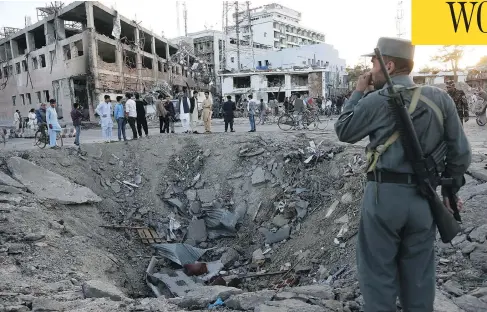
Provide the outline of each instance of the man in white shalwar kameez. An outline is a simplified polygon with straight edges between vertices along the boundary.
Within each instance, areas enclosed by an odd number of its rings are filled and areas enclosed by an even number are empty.
[[[112,119],[113,111],[111,103],[111,100],[109,95],[105,95],[104,98],[105,101],[99,104],[96,109],[97,114],[100,116],[101,125],[102,129],[102,136],[105,142],[109,143],[110,142],[111,142],[112,135],[113,121]]]
[[[180,99],[179,104],[180,114],[180,118],[182,125],[184,134],[185,133],[190,133],[190,100],[188,96],[186,91],[182,97]]]
[[[57,148],[56,145],[56,141],[57,135],[61,130],[56,109],[56,102],[54,98],[49,101],[51,106],[47,109],[46,114],[46,122],[48,127],[49,143],[50,148]]]

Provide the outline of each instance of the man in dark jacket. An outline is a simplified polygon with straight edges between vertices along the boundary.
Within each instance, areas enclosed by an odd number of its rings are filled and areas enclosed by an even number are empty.
[[[80,109],[80,105],[78,103],[74,103],[73,108],[71,112],[71,116],[73,125],[74,126],[76,131],[74,144],[78,146],[80,145],[79,139],[80,137],[81,126],[81,122],[83,115]]]
[[[228,125],[230,125],[231,132],[235,132],[233,128],[234,120],[234,111],[236,110],[236,106],[235,102],[231,101],[231,96],[227,96],[227,100],[223,105],[223,110],[225,126],[225,131],[226,133],[228,129]]]
[[[148,135],[148,128],[146,116],[145,106],[145,102],[142,100],[140,100],[140,95],[137,93],[135,93],[136,110],[137,114],[137,129],[139,137],[142,137],[142,127],[143,127],[146,138]]]

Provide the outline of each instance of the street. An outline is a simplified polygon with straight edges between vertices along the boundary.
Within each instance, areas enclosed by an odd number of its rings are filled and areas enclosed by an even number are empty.
[[[16,138],[14,139],[9,139],[5,147],[0,144],[0,150],[27,150],[37,148],[34,144],[34,138]],[[101,128],[96,129],[82,130],[80,139],[81,144],[92,143],[99,143],[103,142],[101,134]],[[248,120],[243,118],[235,119],[234,129],[236,133],[228,133],[228,135],[247,133],[250,129]],[[256,125],[257,132],[274,132],[278,131],[283,132],[277,125],[277,123],[269,125]],[[224,133],[224,122],[220,119],[215,119],[212,124],[212,133]],[[166,134],[160,134],[158,127],[149,127],[149,136],[168,135]],[[74,137],[63,138],[63,146],[74,146]],[[324,132],[328,135],[334,135],[333,128],[333,123],[331,120]],[[117,126],[114,126],[112,134],[112,140],[118,140]],[[179,123],[176,123],[175,129],[176,133],[182,135],[182,128]],[[203,125],[198,125],[197,130],[200,135],[204,135],[204,129]],[[127,124],[126,134],[129,139],[132,137],[132,132],[129,126]],[[316,132],[319,130],[315,130],[311,132]]]
[[[471,120],[465,124],[465,130],[470,142],[472,149],[475,153],[482,153],[487,154],[487,127],[478,126],[472,117]],[[34,138],[16,138],[14,139],[9,139],[5,147],[0,144],[0,150],[27,150],[37,148],[34,144]],[[81,135],[81,144],[92,143],[98,143],[103,142],[101,135],[101,128],[96,129],[82,130]],[[234,128],[236,133],[228,133],[228,135],[236,135],[248,132],[249,128],[248,119],[240,118],[235,120]],[[323,133],[324,136],[336,139],[335,133],[333,129],[333,124],[336,120],[331,120],[324,131],[315,130],[313,131],[301,130],[312,133]],[[260,133],[284,132],[275,124],[268,125],[257,125],[257,132]],[[212,133],[224,133],[224,122],[220,119],[213,120],[212,129]],[[159,129],[155,127],[149,127],[149,136],[168,135],[159,133]],[[74,138],[63,138],[64,146],[73,146]],[[182,135],[182,128],[178,122],[175,128],[176,134]],[[118,141],[117,128],[113,127],[113,139]],[[203,135],[204,127],[200,124],[197,128],[199,135]],[[127,125],[126,133],[127,137],[131,139],[131,129]],[[368,137],[356,144],[365,146],[368,141]],[[298,131],[290,131],[291,133]]]

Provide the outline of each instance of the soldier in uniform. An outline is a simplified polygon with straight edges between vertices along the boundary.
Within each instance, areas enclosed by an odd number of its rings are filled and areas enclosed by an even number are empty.
[[[417,192],[413,167],[405,158],[405,153],[395,128],[395,120],[390,112],[384,76],[375,55],[371,54],[373,66],[371,71],[360,76],[356,87],[335,125],[335,130],[340,141],[354,144],[369,135],[370,142],[367,147],[368,164],[366,185],[362,204],[357,246],[357,266],[359,282],[365,305],[364,312],[396,311],[396,299],[399,294],[404,311],[432,312],[435,293],[435,248],[436,226],[427,200]],[[445,142],[448,153],[435,162],[440,172],[455,179],[461,186],[464,181],[463,176],[471,161],[471,149],[457,114],[455,104],[445,91],[431,86],[417,87],[409,75],[414,65],[414,47],[410,41],[394,38],[380,38],[377,45],[384,56],[384,61],[395,86],[403,89],[403,97],[410,113],[421,145],[426,156],[432,155],[438,145]],[[364,97],[364,93],[371,84],[375,90]],[[445,206],[450,207],[448,197],[443,197]],[[458,208],[462,209],[462,202],[458,200]]]
[[[453,80],[451,80],[446,83],[446,88],[448,93],[452,98],[456,106],[459,118],[463,126],[463,122],[467,122],[469,119],[469,113],[468,102],[464,91],[462,90],[456,89],[455,84]]]

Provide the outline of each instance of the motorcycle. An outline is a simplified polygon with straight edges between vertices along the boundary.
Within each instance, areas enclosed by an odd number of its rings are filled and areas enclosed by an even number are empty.
[[[480,126],[485,126],[487,123],[487,115],[486,117],[487,104],[486,106],[484,102],[483,109],[479,112],[477,112],[475,113],[476,117],[476,123]]]

